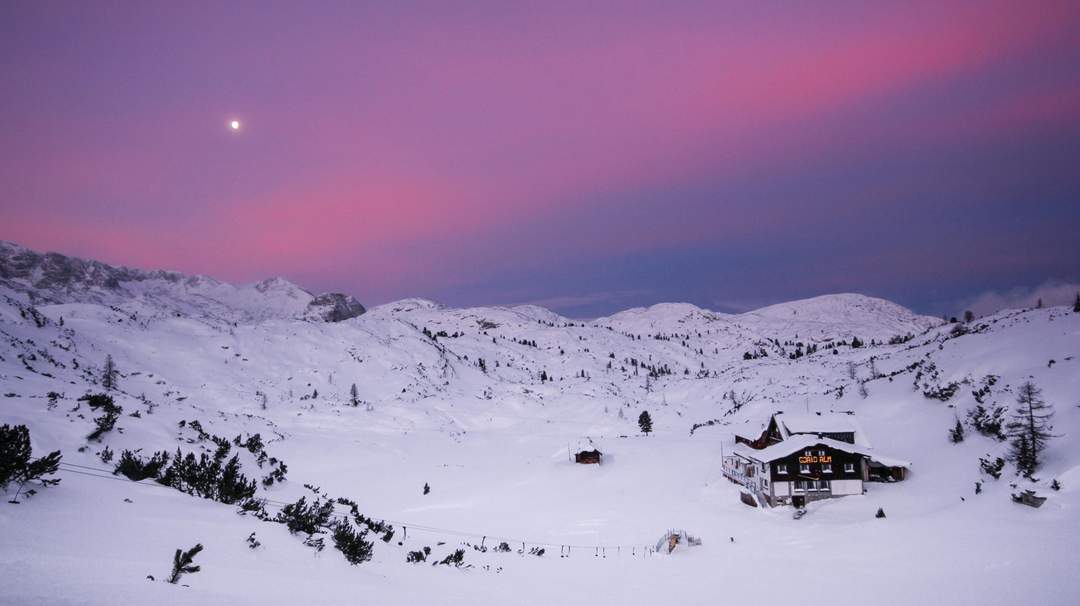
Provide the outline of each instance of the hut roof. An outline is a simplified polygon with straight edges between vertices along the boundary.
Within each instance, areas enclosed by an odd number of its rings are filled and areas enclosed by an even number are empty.
[[[805,434],[838,433],[850,432],[854,434],[856,444],[869,448],[871,445],[860,425],[852,413],[811,413],[807,414],[791,413],[780,413],[775,416],[782,434],[786,440],[793,435]]]
[[[575,454],[582,452],[589,452],[593,451],[602,452],[601,448],[597,444],[591,437],[583,437],[574,442],[571,446],[571,452]]]
[[[836,450],[866,456],[873,462],[890,467],[903,467],[909,469],[913,466],[910,462],[878,454],[871,448],[856,444],[852,444],[814,435],[797,435],[763,449],[755,450],[743,444],[736,445],[734,453],[742,457],[763,462],[771,462],[788,456],[801,450],[808,449],[818,445],[823,445]]]

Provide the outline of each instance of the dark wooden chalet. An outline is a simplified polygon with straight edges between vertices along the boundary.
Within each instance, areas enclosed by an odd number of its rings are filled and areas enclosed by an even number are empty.
[[[724,458],[723,466],[725,476],[744,487],[759,503],[771,505],[789,504],[802,508],[809,501],[848,495],[863,494],[866,481],[897,481],[905,478],[911,463],[878,455],[870,447],[855,420],[848,415],[791,415],[775,414],[759,436],[736,436],[736,445],[732,455]]]

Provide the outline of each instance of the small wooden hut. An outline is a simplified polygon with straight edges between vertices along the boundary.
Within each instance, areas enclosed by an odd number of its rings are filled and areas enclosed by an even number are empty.
[[[574,462],[581,464],[602,464],[602,459],[603,455],[601,451],[591,438],[583,438],[576,443],[571,450]]]

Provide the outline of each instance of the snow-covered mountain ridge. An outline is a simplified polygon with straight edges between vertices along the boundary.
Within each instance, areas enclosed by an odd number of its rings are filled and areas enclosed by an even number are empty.
[[[948,603],[1072,602],[1080,588],[1068,555],[1080,528],[1080,432],[1080,315],[1062,307],[1006,311],[965,324],[943,324],[882,300],[856,295],[831,295],[740,314],[719,314],[684,304],[663,304],[588,321],[565,318],[536,306],[452,308],[418,298],[392,302],[339,322],[308,322],[292,285],[276,279],[247,289],[182,275],[125,279],[88,261],[33,261],[16,252],[0,266],[0,422],[27,425],[36,455],[59,449],[64,456],[63,482],[18,505],[0,504],[0,569],[12,571],[5,595],[15,603],[283,603],[305,598],[327,603],[430,601],[463,605],[480,599],[530,604],[608,601],[629,604],[758,600],[777,569],[799,588],[822,586],[822,570],[834,571],[843,593],[800,593],[801,603],[918,603],[929,593]],[[399,532],[391,543],[376,541],[374,561],[350,567],[331,546],[319,554],[280,526],[237,515],[234,508],[155,485],[78,475],[77,470],[111,469],[104,451],[214,451],[189,425],[194,420],[215,437],[261,435],[271,455],[288,463],[288,480],[259,488],[257,495],[278,504],[313,495],[303,484],[356,501],[362,513],[392,522]],[[789,510],[753,510],[739,503],[737,488],[720,475],[720,458],[736,431],[751,431],[776,410],[798,412],[854,411],[876,449],[914,463],[910,480],[869,486],[868,494],[812,504],[806,519],[792,521]],[[1035,482],[1017,476],[1009,463],[999,481],[980,471],[979,458],[1005,456],[1009,445],[974,431],[967,414],[977,406],[1013,408],[1019,384],[1032,379],[1056,408],[1055,433]],[[101,369],[109,355],[120,372],[112,396],[125,412],[100,442],[87,440],[98,414],[76,398],[104,391]],[[202,571],[185,579],[188,589],[146,580],[148,574],[161,578],[174,549],[203,542]],[[667,558],[640,555],[672,526],[703,538],[704,546]],[[460,546],[471,569],[463,571],[405,563],[406,554],[428,545],[439,560]],[[567,447],[588,435],[605,454],[604,466],[570,464]],[[1011,503],[1012,483],[1049,497],[1038,511]],[[106,553],[95,567],[70,566],[72,554]],[[645,410],[653,417],[654,435],[641,437],[636,419]],[[959,418],[968,430],[964,443],[952,444],[946,436]],[[266,474],[244,451],[245,474]],[[244,540],[254,531],[263,546],[252,550]],[[489,550],[503,540],[514,547],[510,554]],[[528,555],[543,543],[545,556]]]
[[[55,253],[39,253],[9,242],[0,241],[0,283],[8,290],[23,294],[33,304],[80,303],[138,308],[144,312],[196,316],[232,323],[248,323],[274,318],[304,318],[328,321],[339,321],[365,313],[364,307],[351,296],[338,293],[325,293],[317,296],[279,276],[244,286],[236,286],[205,276],[163,270],[147,271],[109,265],[98,261],[81,259]]]

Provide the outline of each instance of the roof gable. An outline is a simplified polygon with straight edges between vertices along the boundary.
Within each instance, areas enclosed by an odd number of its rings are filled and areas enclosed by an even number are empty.
[[[815,435],[796,435],[774,445],[758,450],[753,449],[741,444],[736,445],[734,453],[739,456],[761,462],[770,462],[781,459],[801,450],[811,449],[815,446],[824,446],[836,450],[866,456],[872,460],[886,466],[911,468],[911,462],[879,455],[871,448],[855,444],[851,444],[827,438],[821,438]]]

